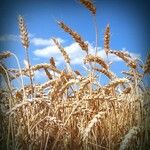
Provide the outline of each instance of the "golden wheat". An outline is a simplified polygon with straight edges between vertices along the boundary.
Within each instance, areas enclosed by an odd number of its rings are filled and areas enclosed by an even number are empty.
[[[120,148],[118,149],[123,150],[125,150],[129,145],[131,141],[132,140],[137,138],[137,134],[140,132],[140,128],[138,127],[132,127],[129,131],[125,136],[122,142],[121,143]]]
[[[80,0],[80,3],[84,5],[85,7],[91,11],[94,16],[96,13],[96,7],[93,5],[92,0]]]
[[[51,57],[50,59],[50,63],[53,67],[57,68],[56,67],[55,61],[53,57]]]
[[[102,121],[99,119],[104,119],[106,112],[98,112],[92,119],[89,123],[88,125],[85,129],[83,133],[83,142],[88,136],[89,132],[90,132],[92,127],[99,121]]]
[[[79,44],[82,49],[83,50],[87,52],[88,54],[88,44],[86,44],[79,34],[74,31],[62,22],[58,22],[59,26],[66,32],[69,33],[76,42],[79,43]]]
[[[114,73],[110,71],[103,68],[102,69],[98,68],[95,68],[93,69],[104,74],[110,79],[112,80],[113,79],[116,77]]]
[[[110,25],[108,24],[105,31],[104,38],[104,48],[106,55],[108,55],[110,48]]]
[[[0,53],[0,60],[5,59],[3,58],[7,58],[11,56],[11,52],[7,51]]]
[[[27,49],[29,46],[29,41],[28,34],[25,22],[23,17],[21,16],[19,16],[18,19],[19,23],[19,27],[20,31],[21,41],[25,49]]]
[[[127,66],[127,70],[122,72],[122,77],[111,70],[111,66],[102,58],[96,54],[95,56],[89,53],[88,48],[88,44],[82,39],[80,35],[71,29],[62,22],[57,22],[65,32],[69,33],[87,54],[83,60],[87,64],[91,67],[90,69],[85,67],[85,70],[73,70],[69,64],[71,60],[65,50],[56,39],[52,39],[56,45],[60,50],[67,64],[72,69],[60,69],[56,65],[54,58],[51,56],[49,63],[43,63],[32,66],[29,62],[28,50],[29,44],[28,32],[23,17],[19,16],[19,24],[22,43],[27,53],[27,67],[18,69],[13,68],[9,69],[5,63],[12,53],[6,51],[0,54],[0,59],[1,63],[0,68],[0,75],[4,81],[5,86],[0,88],[0,116],[1,120],[0,129],[0,149],[42,149],[47,149],[54,150],[58,149],[62,150],[81,149],[91,149],[95,150],[102,149],[113,149],[117,150],[130,149],[146,149],[149,145],[150,133],[149,122],[149,112],[150,114],[149,103],[150,95],[148,91],[149,89],[142,83],[145,83],[143,76],[149,73],[149,55],[143,69],[138,69],[139,63],[130,53],[117,50],[110,50],[110,28],[108,24],[105,30],[104,41],[104,50],[106,55],[113,54],[117,57],[122,58]],[[29,83],[21,87],[15,87],[16,83],[19,81],[18,78],[24,76],[35,77],[34,72],[41,69],[44,70],[46,81],[42,83]],[[87,0],[80,0],[81,3],[91,11],[95,19],[96,9],[92,2]],[[105,76],[109,78],[103,86],[102,82],[101,73]],[[32,98],[32,88],[34,88],[33,92],[34,96]]]
[[[137,66],[136,61],[132,59],[131,58],[130,54],[129,56],[128,53],[119,51],[114,51],[110,50],[109,52],[112,54],[114,54],[119,57],[126,62],[129,67],[130,65],[130,67],[135,69]]]
[[[144,66],[144,74],[150,73],[150,53],[147,58],[146,62]]]
[[[66,51],[65,50],[56,39],[53,38],[53,40],[56,45],[61,52],[67,64],[68,62],[70,65],[70,59]]]
[[[108,70],[109,66],[108,65],[100,56],[95,56],[90,54],[86,56],[84,60],[84,63],[92,62],[96,62],[97,63],[107,70]]]

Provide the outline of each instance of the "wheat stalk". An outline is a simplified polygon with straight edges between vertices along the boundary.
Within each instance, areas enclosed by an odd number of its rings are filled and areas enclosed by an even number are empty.
[[[49,64],[45,63],[41,64],[39,64],[31,67],[32,72],[33,71],[36,71],[41,69],[45,69],[43,70],[47,69],[46,70],[49,69],[57,73],[58,74],[54,74],[56,75],[61,73],[61,71]],[[12,78],[12,80],[17,78],[23,75],[28,76],[30,75],[28,73],[29,69],[25,68],[26,69],[22,69],[21,72],[15,69],[8,69],[9,72],[13,73],[15,77]],[[32,77],[34,74],[31,74]]]
[[[44,70],[47,76],[50,80],[53,78],[51,74],[50,73],[47,68],[44,68]]]
[[[31,66],[29,56],[28,50],[29,44],[28,32],[26,26],[24,19],[21,15],[19,15],[18,20],[20,32],[21,41],[25,49],[26,55],[26,59],[28,63],[29,71],[29,76],[32,89],[32,98],[33,96],[34,91],[33,84],[32,74],[31,71],[32,73]]]
[[[0,87],[0,118],[2,118],[0,129],[0,133],[4,128],[4,132],[0,137],[0,142],[7,143],[7,149],[61,149],[69,150],[74,149],[91,149],[95,150],[102,149],[119,149],[132,149],[136,148],[141,149],[145,149],[149,136],[149,128],[148,124],[149,118],[148,114],[149,112],[149,96],[148,89],[139,90],[141,85],[140,81],[143,79],[144,74],[149,73],[149,56],[143,68],[144,72],[138,68],[139,62],[132,57],[131,57],[129,53],[110,49],[110,28],[107,24],[104,37],[104,48],[106,55],[113,54],[124,60],[130,70],[127,72],[121,72],[132,78],[130,79],[116,76],[114,72],[111,71],[110,66],[104,59],[97,55],[97,50],[95,56],[88,53],[88,45],[79,35],[62,22],[58,22],[61,27],[76,40],[83,50],[87,51],[87,55],[84,60],[85,63],[91,63],[91,70],[88,70],[85,66],[85,70],[77,70],[73,71],[68,69],[57,69],[54,58],[52,56],[49,63],[41,63],[31,67],[27,62],[27,67],[20,69],[7,69],[4,65],[0,64],[0,72],[2,76],[7,79],[8,89],[4,87]],[[40,83],[34,84],[34,97],[30,99],[31,92],[31,88],[30,84],[18,89],[12,84],[17,82],[17,78],[23,75],[35,77],[35,74],[30,74],[29,69],[33,72],[41,69],[44,70],[48,78],[44,83]],[[28,34],[25,23],[22,17],[20,15],[20,31],[22,43],[27,52],[29,44]],[[68,66],[71,60],[66,52],[58,41],[55,38],[53,41],[60,50]],[[86,0],[79,1],[92,12],[94,19],[96,16],[96,8],[92,9],[93,2]],[[109,78],[104,85],[99,81],[101,73]],[[10,56],[9,52],[0,54],[0,60],[4,59]],[[25,101],[22,101],[24,91],[26,95]],[[13,76],[13,82],[8,78]],[[55,73],[51,76],[51,71]],[[139,92],[134,92],[137,88]],[[101,72],[96,74],[95,71]],[[96,47],[98,46],[96,41]]]

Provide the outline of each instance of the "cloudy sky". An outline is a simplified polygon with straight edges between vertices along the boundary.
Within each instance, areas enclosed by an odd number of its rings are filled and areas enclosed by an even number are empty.
[[[25,19],[27,26],[30,38],[30,44],[29,51],[32,65],[40,63],[48,63],[51,56],[55,58],[57,66],[60,68],[64,67],[64,60],[60,52],[51,40],[52,37],[57,37],[66,50],[71,58],[71,63],[73,68],[81,70],[83,65],[82,64],[82,58],[86,55],[80,48],[78,44],[74,42],[70,36],[61,29],[59,27],[56,22],[56,20],[61,21],[63,20],[66,24],[74,30],[78,32],[89,45],[90,51],[92,53],[94,52],[95,42],[95,33],[92,16],[88,10],[84,8],[84,6],[80,4],[78,0],[10,0],[0,0],[0,51],[8,50],[16,54],[19,60],[22,67],[24,66],[24,50],[20,42],[19,37],[18,20],[17,22],[18,15],[22,15]],[[144,58],[147,54],[150,47],[149,43],[150,35],[150,24],[149,17],[150,19],[149,9],[149,5],[148,0],[141,1],[135,0],[123,0],[125,1],[117,0],[95,0],[94,2],[97,8],[97,13],[96,15],[98,27],[98,38],[99,55],[105,59],[106,57],[103,50],[103,38],[105,27],[109,22],[111,29],[111,48],[117,50],[128,50],[133,56]],[[123,62],[116,58],[112,56],[109,58],[114,62],[111,69],[117,73],[126,68]],[[17,67],[15,59],[11,58],[12,59],[6,60],[8,62],[10,67]]]

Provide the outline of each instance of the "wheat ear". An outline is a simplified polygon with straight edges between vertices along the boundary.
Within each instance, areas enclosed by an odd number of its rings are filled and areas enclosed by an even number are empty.
[[[28,63],[29,70],[29,74],[30,80],[32,91],[32,98],[33,96],[33,92],[34,94],[33,87],[33,83],[31,67],[29,56],[28,50],[29,44],[28,32],[26,26],[25,22],[23,17],[19,15],[18,19],[20,32],[21,41],[25,49],[26,55],[26,59]]]
[[[125,52],[120,51],[110,50],[109,52],[112,54],[114,54],[119,57],[127,63],[127,65],[134,69],[138,68],[137,67],[137,64],[135,60],[130,57],[130,55]]]
[[[0,60],[5,59],[3,58],[7,58],[11,56],[11,52],[7,51],[0,53]]]
[[[66,63],[70,64],[70,59],[67,53],[63,47],[62,47],[58,41],[58,39],[57,41],[54,37],[53,40],[56,45],[61,52],[66,62]]]
[[[99,121],[101,121],[99,120],[105,118],[105,116],[106,112],[98,112],[92,119],[89,123],[87,127],[85,129],[83,133],[83,142],[88,136],[88,135],[90,132],[93,126]]]
[[[114,88],[120,84],[127,83],[129,82],[129,80],[125,78],[117,78],[112,81],[107,85],[105,86],[108,87],[114,87]]]
[[[130,143],[131,141],[132,143],[132,140],[137,138],[137,134],[140,132],[140,128],[138,127],[132,127],[129,131],[125,136],[122,142],[121,143],[119,150],[123,150],[127,149]]]
[[[31,67],[31,70],[36,71],[36,70],[45,69],[49,69],[59,74],[61,73],[61,71],[49,64],[43,63],[44,64],[39,64]],[[9,69],[9,71],[15,73],[16,78],[20,76],[21,75],[18,71],[18,70],[13,69]],[[21,70],[23,75],[27,75],[28,73],[27,74],[28,70],[29,69],[24,68],[26,69],[23,69]]]
[[[96,13],[96,8],[93,4],[91,0],[80,0],[80,3],[84,5],[90,12],[91,10],[91,12],[94,16]]]
[[[79,34],[74,31],[66,25],[65,26],[64,22],[60,22],[58,21],[59,26],[66,32],[70,34],[75,41],[79,44],[82,49],[83,50],[87,52],[88,54],[88,44],[84,42],[84,41]]]
[[[20,33],[21,41],[25,49],[27,49],[29,46],[29,42],[28,33],[25,22],[23,17],[19,15],[18,21],[19,19],[19,25]]]
[[[106,27],[106,28],[104,36],[104,48],[106,55],[108,55],[110,48],[110,26],[109,23]]]
[[[57,68],[56,67],[55,61],[53,57],[51,57],[50,59],[50,63],[53,67]]]
[[[101,65],[101,66],[107,70],[108,70],[109,67],[103,59],[99,56],[94,56],[90,54],[86,56],[84,60],[84,63],[91,62],[95,62]]]
[[[102,69],[98,68],[94,68],[94,70],[95,70],[102,73],[108,77],[108,78],[112,80],[113,79],[115,78],[115,74],[112,72],[103,68]]]
[[[146,62],[144,66],[144,74],[145,74],[149,73],[150,75],[150,53],[147,58]]]

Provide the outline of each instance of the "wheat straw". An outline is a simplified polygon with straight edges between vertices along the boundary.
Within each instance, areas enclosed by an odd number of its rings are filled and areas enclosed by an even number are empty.
[[[28,49],[29,45],[29,41],[28,34],[25,22],[23,17],[21,15],[18,17],[19,23],[18,21],[19,24],[20,34],[22,45],[24,46],[26,55],[26,59],[28,63],[29,71],[30,85],[32,89],[32,94],[31,92],[32,99],[34,95],[33,96],[34,92],[34,89],[32,75],[32,71],[30,62]]]

